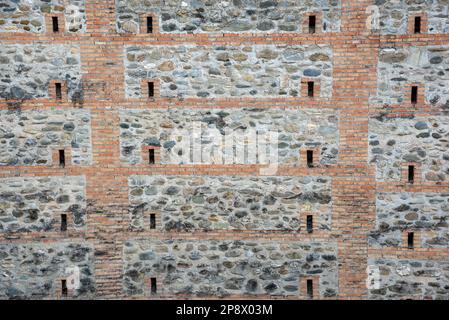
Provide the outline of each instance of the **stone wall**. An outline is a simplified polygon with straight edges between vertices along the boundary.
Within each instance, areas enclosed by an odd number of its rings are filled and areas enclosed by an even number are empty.
[[[302,46],[281,46],[267,45],[235,46],[214,46],[210,47],[186,45],[178,46],[153,46],[149,47],[131,46],[125,46],[125,66],[126,96],[130,98],[141,98],[141,79],[155,79],[160,81],[160,97],[199,97],[203,98],[222,97],[297,97],[301,95],[301,78],[312,78],[320,84],[320,91],[319,96],[323,98],[330,98],[332,94],[333,53],[329,46],[316,45]]]
[[[86,29],[85,0],[2,0],[0,7],[0,32],[23,32],[42,33],[52,31],[52,26],[46,25],[45,15],[60,14],[64,14],[64,31],[70,33],[84,33]]]
[[[449,105],[449,74],[447,71],[449,68],[449,46],[435,46],[417,47],[389,48],[383,48],[379,51],[378,74],[378,83],[377,96],[371,98],[371,103],[386,104],[410,104],[411,84],[416,84],[419,88],[419,94],[423,94],[425,102],[434,105]]]
[[[18,111],[0,110],[0,166],[17,166],[21,165],[32,166],[44,166],[52,165],[52,151],[63,148],[70,148],[71,165],[90,165],[92,161],[91,128],[91,119],[90,112],[86,111],[71,109],[60,109],[62,110],[28,111]]]
[[[407,34],[409,19],[415,15],[425,15],[422,17],[427,17],[428,30],[422,30],[423,33],[429,33],[434,34],[449,33],[449,9],[447,0],[394,0],[375,0],[375,4],[379,7],[380,17],[380,29],[382,34]]]
[[[369,163],[377,165],[377,171],[376,176],[379,181],[399,181],[401,178],[401,164],[411,162],[419,164],[422,175],[421,179],[434,182],[447,181],[449,177],[449,155],[448,151],[449,145],[448,139],[449,135],[449,124],[446,116],[430,116],[432,117],[401,118],[388,118],[382,117],[370,118],[369,123]]]
[[[56,231],[60,228],[60,214],[64,213],[68,215],[70,223],[67,228],[84,229],[86,221],[86,200],[85,191],[86,183],[84,177],[26,177],[8,178],[0,179],[0,232],[23,232]]]
[[[449,194],[402,193],[378,193],[376,201],[376,229],[371,233],[369,241],[372,246],[407,246],[407,243],[402,243],[402,236],[404,231],[413,231],[418,234],[421,241],[417,246],[429,248],[438,247],[448,248],[449,242]]]
[[[148,289],[144,288],[150,277],[156,277],[161,283],[162,288],[158,288],[158,294],[184,294],[200,296],[251,295],[299,295],[299,281],[301,277],[312,277],[319,276],[319,292],[321,297],[335,297],[338,293],[338,275],[337,250],[335,244],[299,243],[281,243],[274,241],[265,242],[261,241],[212,241],[198,240],[194,241],[182,240],[133,240],[124,243],[124,289],[127,295],[148,295]]]
[[[286,1],[278,0],[266,1],[244,0],[221,1],[217,0],[188,0],[184,1],[170,0],[148,0],[144,1],[134,0],[117,0],[117,32],[134,33],[139,32],[140,16],[151,13],[155,15],[161,33],[241,33],[276,32],[280,33],[289,32],[309,32],[303,28],[310,14],[319,14],[323,22],[317,26],[317,31],[324,32],[340,32],[341,0],[296,0]]]
[[[195,124],[201,124],[200,135],[192,139],[196,143],[202,142],[201,155],[214,154],[213,163],[228,163],[229,151],[222,146],[224,134],[235,133],[249,135],[255,131],[262,132],[274,131],[279,132],[279,142],[277,152],[271,150],[267,152],[282,165],[299,165],[300,151],[309,148],[320,148],[318,163],[322,165],[337,164],[339,152],[339,132],[338,128],[339,118],[338,112],[328,110],[266,109],[233,109],[189,109],[153,110],[149,111],[125,110],[120,110],[120,134],[121,160],[130,164],[142,163],[142,145],[160,147],[161,164],[181,164],[188,160],[195,164],[193,155],[189,155],[190,160],[178,156],[178,145],[189,144]],[[247,156],[241,161],[235,158],[233,163],[257,164]],[[237,139],[234,144],[242,146],[245,141]],[[257,151],[260,154],[266,151],[260,144]]]
[[[0,44],[0,98],[7,99],[24,99],[49,98],[49,81],[54,80],[61,80],[66,81],[66,85],[68,92],[68,97],[72,99],[77,99],[81,94],[81,81],[80,52],[79,45],[70,45],[54,44],[50,45],[37,42],[37,43],[22,45],[24,44]]]
[[[200,177],[192,176],[130,176],[129,181],[129,196],[131,208],[131,227],[139,229],[145,228],[143,212],[157,212],[160,216],[161,225],[157,228],[167,231],[180,231],[200,229],[211,230],[215,229],[260,230],[282,230],[299,231],[301,220],[303,226],[306,220],[305,213],[315,213],[316,230],[330,230],[332,201],[331,190],[331,179],[327,177],[316,178],[312,177],[270,177],[204,176]]]
[[[415,260],[377,259],[369,258],[368,265],[378,269],[380,282],[378,289],[373,288],[369,290],[369,299],[426,299],[449,300],[449,261]]]
[[[66,243],[62,242],[57,244],[0,244],[0,274],[3,278],[0,282],[0,299],[27,299],[54,298],[61,289],[61,280],[71,274],[69,268],[78,267],[80,272],[80,287],[69,294],[71,298],[92,298],[95,292],[94,267],[93,255],[94,251],[91,245],[84,243]]]

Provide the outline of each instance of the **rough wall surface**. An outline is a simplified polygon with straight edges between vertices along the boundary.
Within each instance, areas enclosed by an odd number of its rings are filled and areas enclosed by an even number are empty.
[[[449,105],[449,76],[447,72],[449,65],[449,46],[426,46],[424,47],[390,48],[382,48],[379,53],[378,74],[378,87],[377,96],[372,96],[372,102],[382,104],[405,104],[410,103],[410,85],[417,85],[425,98],[425,102],[434,105]]]
[[[421,117],[412,119],[404,118],[392,118],[388,119],[383,117],[371,118],[369,121],[369,162],[376,165],[377,169],[376,177],[380,181],[397,181],[401,179],[401,165],[404,163],[415,163],[419,165],[422,173],[422,179],[429,181],[439,182],[448,180],[449,172],[449,156],[448,152],[449,143],[448,139],[449,135],[449,124],[445,115],[438,117]]]
[[[339,145],[338,129],[339,115],[333,111],[309,110],[277,110],[250,108],[235,109],[207,110],[153,110],[149,111],[135,110],[120,110],[120,134],[121,156],[122,161],[132,164],[142,163],[142,146],[149,146],[160,147],[161,164],[180,164],[184,162],[195,163],[193,153],[187,160],[177,155],[178,145],[190,145],[190,139],[201,144],[202,154],[216,154],[214,162],[218,164],[227,163],[231,151],[221,146],[225,141],[224,134],[239,133],[244,136],[257,132],[279,132],[278,151],[265,151],[273,156],[274,152],[280,165],[299,165],[300,151],[309,148],[320,148],[319,163],[323,165],[332,165],[338,163]],[[230,163],[243,164],[257,164],[247,156],[240,161],[232,157]],[[192,138],[196,124],[202,124],[197,137]],[[246,141],[236,138],[235,145],[244,145]],[[261,149],[270,146],[268,141],[267,146],[261,145],[257,147]]]
[[[377,211],[376,228],[370,236],[370,244],[376,246],[407,246],[407,243],[402,243],[402,235],[404,231],[420,232],[421,236],[421,243],[417,244],[421,247],[443,247],[447,248],[449,244],[449,226],[447,221],[449,218],[449,194],[400,193],[382,193],[377,194],[376,205]]]
[[[69,45],[37,43],[22,45],[0,45],[0,98],[21,100],[24,99],[49,98],[49,81],[54,80],[61,80],[66,82],[69,98],[75,98],[80,95],[81,76],[80,57],[80,49],[78,45]]]
[[[449,261],[404,260],[386,259],[369,260],[369,264],[379,268],[380,278],[380,287],[377,289],[370,289],[370,299],[426,299],[447,300],[449,292],[449,284],[448,280],[449,272]]]
[[[2,0],[0,8],[0,32],[23,32],[40,33],[49,32],[52,26],[46,24],[45,15],[64,14],[64,29],[70,33],[74,33],[85,32],[86,27],[85,0],[29,0],[25,1],[9,0]]]
[[[168,231],[175,230],[179,231],[201,229],[211,230],[215,229],[260,230],[290,230],[300,231],[300,218],[304,223],[306,213],[317,213],[319,220],[317,230],[330,230],[332,201],[331,192],[331,179],[324,177],[319,178],[309,177],[269,177],[249,178],[235,177],[149,176],[131,176],[129,180],[129,192],[131,211],[131,227],[139,229],[144,228],[144,211],[155,212],[161,215],[161,229]]]
[[[272,45],[230,46],[218,46],[210,47],[182,45],[183,46],[145,47],[129,46],[125,47],[126,89],[127,98],[145,98],[141,93],[141,80],[150,79],[160,79],[160,97],[210,97],[260,97],[283,96],[294,97],[301,96],[301,81],[302,77],[311,78],[320,83],[320,97],[330,98],[332,94],[332,50],[327,46],[316,45],[312,46],[276,46]]]
[[[32,232],[56,230],[60,227],[60,214],[66,214],[71,216],[70,221],[73,221],[73,227],[77,229],[81,229],[85,228],[86,218],[85,177],[45,177],[39,178],[31,177],[29,178],[19,177],[13,178],[0,179],[0,232]]]
[[[59,243],[47,245],[0,244],[0,272],[2,275],[2,280],[0,283],[0,298],[19,299],[36,299],[54,297],[56,296],[60,285],[60,281],[67,276],[68,268],[78,267],[80,272],[80,287],[72,292],[72,298],[81,298],[85,299],[91,297],[95,294],[94,264],[93,257],[93,248],[89,245],[85,243]]]
[[[449,33],[449,23],[448,19],[449,13],[448,4],[447,0],[429,0],[425,1],[419,0],[376,0],[375,4],[379,6],[380,18],[380,29],[383,34],[407,34],[409,20],[411,19],[416,15],[427,16],[428,28],[422,31],[434,34]]]
[[[141,23],[141,17],[150,14],[155,14],[161,33],[220,33],[224,32],[237,33],[298,32],[308,32],[302,27],[309,14],[320,14],[324,17],[322,23],[316,28],[321,32],[336,32],[340,31],[341,4],[340,0],[302,0],[284,1],[280,0],[268,1],[240,0],[227,1],[211,0],[164,1],[158,0],[137,1],[117,0],[117,32],[134,33],[142,32],[139,27]]]
[[[5,110],[0,110],[0,166],[49,166],[53,164],[52,155],[53,150],[65,148],[69,148],[71,152],[71,165],[90,165],[92,161],[91,126],[91,117],[89,112],[75,109],[62,109],[64,110],[27,111]]]
[[[145,278],[160,277],[162,282],[162,289],[164,293],[173,294],[184,294],[202,296],[223,296],[235,294],[252,295],[266,294],[275,295],[299,295],[299,279],[308,275],[319,276],[319,286],[320,294],[325,297],[331,297],[336,295],[338,291],[337,260],[337,250],[334,244],[257,242],[247,241],[183,241],[169,240],[165,241],[137,240],[131,240],[124,243],[124,286],[127,293],[131,295],[142,295],[145,291]]]

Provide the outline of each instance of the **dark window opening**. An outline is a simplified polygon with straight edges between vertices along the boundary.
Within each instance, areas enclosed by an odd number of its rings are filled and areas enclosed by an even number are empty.
[[[414,232],[409,232],[407,237],[408,247],[409,249],[413,249],[414,247]]]
[[[306,84],[308,84],[308,97],[313,97],[314,95],[314,82],[312,81],[310,81]]]
[[[307,281],[307,294],[308,298],[312,299],[313,297],[313,280],[309,279]]]
[[[154,214],[150,214],[150,229],[155,229],[156,227],[156,215]]]
[[[153,149],[149,149],[149,164],[155,164],[155,150]]]
[[[157,292],[157,285],[156,278],[151,278],[151,294],[156,294]]]
[[[409,165],[408,168],[408,182],[410,183],[414,183],[415,173],[415,167],[413,165]]]
[[[411,97],[411,102],[412,104],[416,104],[418,100],[418,87],[416,86],[412,86]]]
[[[414,18],[414,33],[416,34],[421,33],[421,18],[422,17],[418,16]]]
[[[68,292],[67,283],[65,279],[64,279],[62,280],[61,281],[61,292],[62,296],[66,297],[68,294]]]
[[[151,17],[147,17],[146,19],[147,33],[153,33],[153,18]]]
[[[313,16],[309,16],[309,33],[312,34],[316,32],[316,16],[312,15]]]
[[[62,87],[61,83],[55,83],[55,87],[56,99],[61,100],[62,98]]]
[[[61,214],[61,231],[67,231],[67,215],[65,214]]]
[[[65,150],[59,150],[59,163],[60,167],[64,168],[65,166]]]
[[[311,168],[312,166],[313,168],[313,150],[307,150],[306,154],[307,156],[307,166]]]
[[[52,24],[53,32],[59,32],[58,17],[54,16],[53,18],[52,16]]]
[[[307,215],[307,231],[308,233],[312,233],[313,231],[313,216],[311,215]]]
[[[148,82],[148,96],[150,97],[154,97],[154,83],[152,82]]]

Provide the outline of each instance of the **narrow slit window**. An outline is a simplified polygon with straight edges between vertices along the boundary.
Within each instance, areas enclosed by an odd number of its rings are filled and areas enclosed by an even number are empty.
[[[59,32],[59,30],[58,17],[54,16],[52,18],[52,24],[53,32]]]
[[[307,83],[308,87],[308,97],[314,97],[314,82],[312,81],[310,81]]]
[[[154,97],[154,82],[148,82],[148,97]]]
[[[155,164],[155,150],[153,149],[149,149],[149,164]]]
[[[64,279],[62,279],[61,282],[61,293],[63,297],[66,297],[68,294],[67,281]]]
[[[408,182],[412,184],[413,182],[414,184],[415,176],[415,167],[413,165],[409,165],[408,168]]]
[[[313,231],[313,216],[311,215],[307,215],[307,221],[306,223],[307,227],[307,231],[308,233],[312,233]]]
[[[307,282],[307,297],[311,299],[313,298],[313,281],[312,279],[308,279]]]
[[[55,83],[55,92],[56,98],[57,100],[61,100],[62,98],[62,87],[61,83]]]
[[[157,285],[156,278],[151,278],[151,294],[157,294]]]
[[[64,168],[65,166],[65,150],[59,150],[59,163],[60,167]]]
[[[307,150],[306,154],[307,158],[307,165],[309,168],[313,167],[313,150]]]
[[[67,231],[67,215],[65,214],[61,214],[61,231]]]
[[[407,241],[408,247],[409,249],[413,249],[414,247],[414,232],[409,232],[407,236]]]
[[[414,19],[414,33],[417,34],[421,33],[421,18],[420,16],[416,16]]]
[[[418,100],[418,86],[412,86],[411,91],[411,102],[412,104],[416,104]]]
[[[153,17],[149,16],[146,18],[146,22],[147,32],[149,34],[153,33]]]
[[[310,34],[314,34],[316,31],[316,17],[315,15],[311,15],[310,17],[309,15],[309,32]]]
[[[156,229],[156,215],[154,214],[150,214],[150,229]]]

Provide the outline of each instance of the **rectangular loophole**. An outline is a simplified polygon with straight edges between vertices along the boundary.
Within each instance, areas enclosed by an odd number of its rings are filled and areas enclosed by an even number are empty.
[[[150,214],[150,229],[156,229],[156,215],[154,214]]]
[[[418,100],[418,86],[412,86],[411,89],[411,102],[412,104],[416,104]]]
[[[407,237],[407,244],[409,249],[413,249],[414,247],[414,232],[408,232]]]
[[[61,214],[61,231],[67,231],[67,214]]]
[[[420,16],[416,16],[414,19],[414,33],[417,34],[421,33],[421,20],[422,20]]]
[[[316,31],[316,16],[312,15],[310,16],[309,17],[309,32],[310,34],[314,34]]]
[[[308,83],[307,81],[308,89],[308,97],[314,97],[314,83],[313,81],[309,81]]]
[[[415,167],[413,165],[409,165],[408,168],[408,183],[414,183],[415,177]]]
[[[151,278],[150,281],[150,286],[151,294],[153,295],[157,294],[157,285],[156,278]]]
[[[155,150],[153,149],[149,149],[149,164],[155,164]]]
[[[57,100],[61,100],[62,98],[62,87],[61,83],[55,83],[55,95]]]
[[[59,166],[63,168],[65,167],[65,150],[60,150],[58,151],[59,157]]]
[[[313,216],[311,215],[307,215],[307,219],[306,223],[307,231],[308,233],[312,233],[313,231]]]
[[[154,82],[148,82],[148,97],[154,97]]]
[[[146,30],[148,34],[154,33],[153,32],[153,17],[149,16],[146,19],[146,29],[148,30]]]
[[[52,28],[53,32],[57,33],[58,31],[59,33],[59,28],[58,17],[54,16],[52,18]]]
[[[307,282],[307,296],[308,298],[313,299],[314,292],[313,291],[313,281],[312,279],[308,279]]]
[[[306,154],[307,158],[307,165],[309,168],[313,167],[313,150],[307,150]]]
[[[65,279],[62,279],[61,282],[61,294],[63,297],[67,297],[68,293],[67,282]]]

